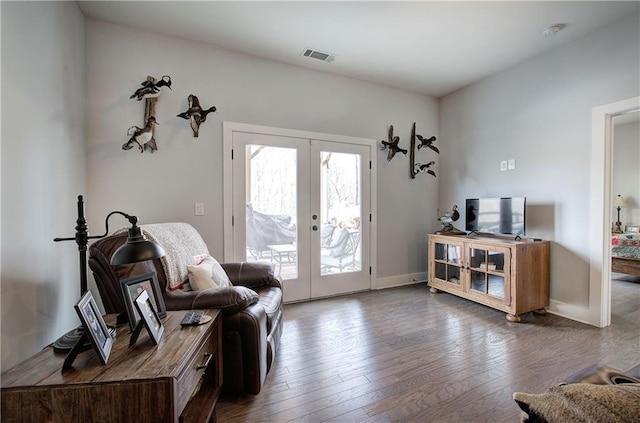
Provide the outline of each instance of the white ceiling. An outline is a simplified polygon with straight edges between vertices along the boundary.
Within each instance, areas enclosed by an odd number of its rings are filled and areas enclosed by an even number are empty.
[[[466,2],[452,1],[382,1],[370,2],[354,1],[320,2],[302,1],[232,1],[78,1],[81,10],[88,17],[208,43],[224,48],[299,66],[337,74],[440,97],[531,57],[581,36],[599,27],[639,12],[640,1],[587,1],[509,1],[497,2],[475,1]],[[301,56],[306,47],[336,55],[331,64]],[[566,25],[562,31],[551,37],[541,36],[542,28],[552,24]]]

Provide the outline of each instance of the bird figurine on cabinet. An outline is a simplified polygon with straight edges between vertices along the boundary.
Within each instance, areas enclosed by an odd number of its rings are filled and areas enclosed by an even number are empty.
[[[432,175],[432,176],[436,177],[436,175],[434,171],[428,168],[435,164],[435,161],[431,161],[425,164],[416,163],[413,171],[416,176],[418,173],[425,172]]]
[[[205,122],[209,113],[215,112],[217,109],[214,105],[207,109],[202,109],[198,97],[192,94],[188,95],[188,102],[189,106],[187,110],[177,115],[177,116],[190,121],[190,124],[195,138],[199,136],[199,128],[201,124]]]
[[[382,145],[382,150],[388,150],[387,159],[388,163],[392,160],[396,153],[400,152],[406,155],[408,150],[400,148],[398,144],[400,140],[398,136],[393,136],[393,125],[390,124],[388,134],[388,141],[381,141]]]
[[[141,154],[143,153],[145,148],[149,148],[152,152],[158,149],[153,133],[153,125],[159,125],[154,116],[150,116],[147,120],[145,127],[141,128],[134,125],[128,129],[127,134],[130,138],[122,147],[123,150],[128,150],[134,147],[134,143],[138,145]]]
[[[453,205],[452,210],[439,217],[438,219],[442,225],[442,229],[438,232],[443,233],[449,233],[460,234],[465,232],[461,231],[453,226],[453,222],[457,221],[460,216],[457,205]]]
[[[416,135],[416,137],[420,142],[421,143],[417,145],[417,149],[419,150],[424,147],[430,148],[434,151],[439,154],[439,149],[432,144],[436,141],[436,139],[435,135],[427,139],[423,137],[420,135]]]
[[[129,98],[131,99],[136,98],[139,102],[144,98],[150,98],[159,96],[161,87],[165,86],[171,89],[171,83],[172,85],[171,77],[165,74],[159,81],[155,83],[149,80],[146,80],[141,83],[142,87],[138,88]]]

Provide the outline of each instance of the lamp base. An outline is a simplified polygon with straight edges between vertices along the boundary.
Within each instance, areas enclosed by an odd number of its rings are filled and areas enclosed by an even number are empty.
[[[79,340],[84,334],[84,326],[80,326],[66,333],[56,340],[53,344],[53,349],[55,353],[68,353],[76,344]],[[82,347],[83,350],[92,348],[89,338],[88,337]]]
[[[55,353],[68,353],[84,335],[84,326],[80,326],[66,333],[56,340],[53,344],[53,349]],[[91,342],[87,337],[80,350],[80,351],[84,351],[92,348]],[[107,326],[109,333],[112,337],[115,335],[116,329],[110,326]]]

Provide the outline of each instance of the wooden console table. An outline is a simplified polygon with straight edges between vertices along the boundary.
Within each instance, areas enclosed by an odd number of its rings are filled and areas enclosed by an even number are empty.
[[[437,235],[429,234],[429,271],[428,282],[431,292],[444,291],[505,312],[509,321],[521,322],[519,315],[532,311],[542,314],[546,312],[545,307],[549,305],[550,253],[550,241],[512,240],[498,237],[458,235]]]
[[[71,369],[61,372],[65,354],[56,354],[49,347],[2,374],[1,402],[2,422],[111,422],[115,423],[130,422],[200,422],[215,421],[215,406],[222,387],[222,319],[219,310],[206,310],[205,315],[213,316],[211,322],[198,326],[182,327],[180,323],[185,311],[169,312],[163,322],[165,332],[158,345],[154,346],[144,329],[133,348],[129,348],[130,331],[127,324],[118,328],[116,338],[107,365],[102,365],[93,349],[83,352],[77,356]],[[115,315],[108,315],[105,319],[108,324],[115,322]]]

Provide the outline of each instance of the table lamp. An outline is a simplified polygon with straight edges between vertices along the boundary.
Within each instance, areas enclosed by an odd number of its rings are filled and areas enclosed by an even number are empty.
[[[615,228],[614,233],[622,233],[620,217],[620,209],[627,206],[626,202],[622,196],[621,195],[617,195],[614,204],[617,210],[617,220],[615,223]]]
[[[159,245],[147,239],[137,225],[138,218],[119,211],[114,211],[108,214],[105,220],[105,233],[101,235],[90,236],[84,214],[84,207],[83,196],[79,195],[77,204],[78,214],[75,237],[61,238],[55,238],[54,242],[75,240],[78,246],[79,255],[81,296],[88,290],[87,277],[87,261],[86,257],[88,241],[92,239],[98,239],[106,237],[109,232],[108,222],[110,217],[115,214],[121,215],[127,219],[132,226],[128,230],[128,237],[126,243],[119,247],[112,256],[110,261],[111,265],[120,265],[154,259],[165,255],[163,248]],[[53,345],[55,352],[69,352],[83,335],[83,327],[81,326],[67,333],[55,341]]]

